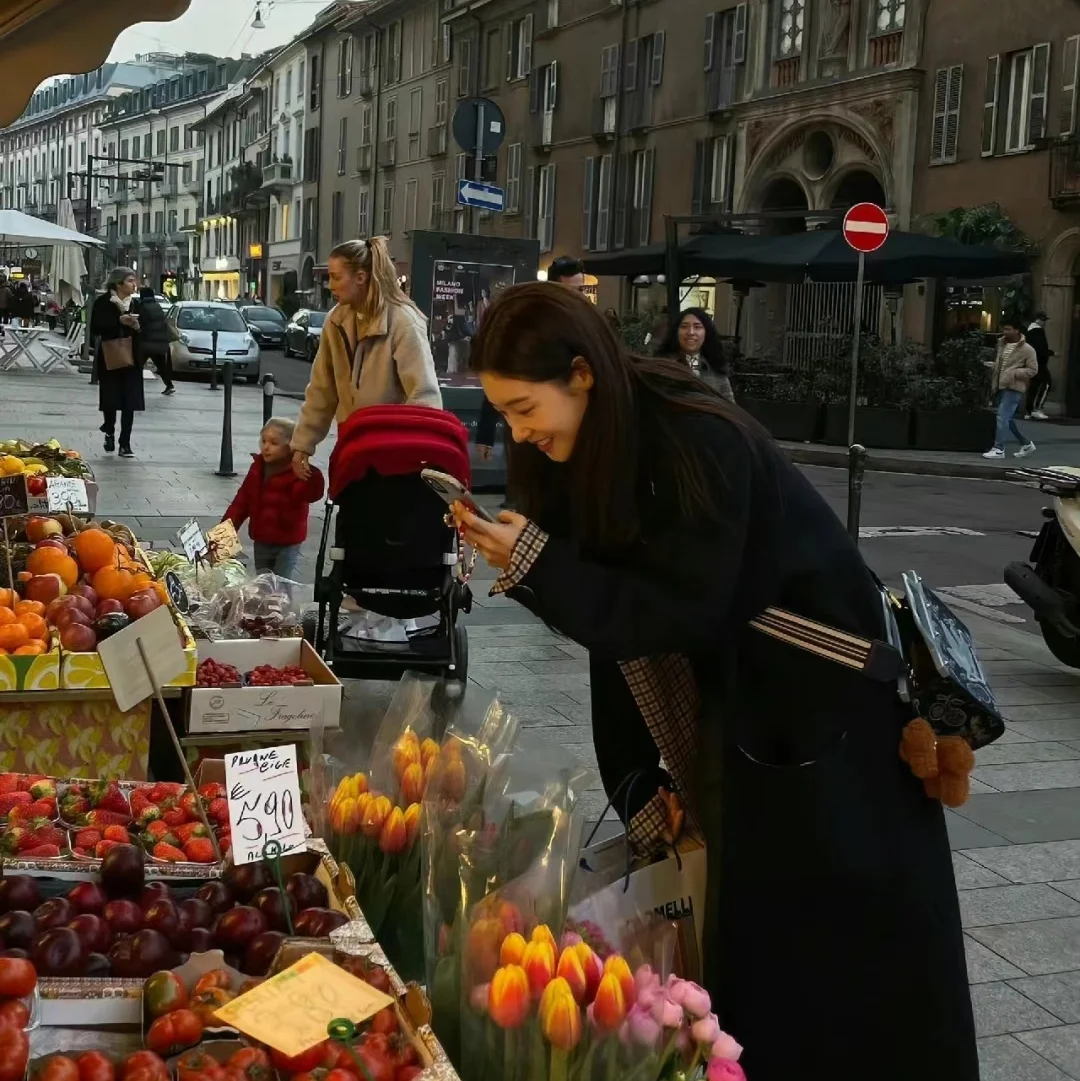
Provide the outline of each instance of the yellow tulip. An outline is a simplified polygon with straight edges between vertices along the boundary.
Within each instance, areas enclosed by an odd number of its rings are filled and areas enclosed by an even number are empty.
[[[620,980],[614,973],[608,973],[602,979],[592,1006],[592,1019],[602,1031],[616,1031],[627,1015],[627,1003]]]
[[[586,979],[586,989],[585,1002],[590,1002],[594,999],[603,975],[603,964],[600,959],[587,943],[581,941],[570,948],[577,956],[582,966]]]
[[[332,805],[330,815],[332,828],[339,833],[349,832],[348,827],[351,816],[355,811],[356,799],[347,795]]]
[[[633,1005],[636,997],[636,989],[633,975],[626,960],[620,955],[614,954],[607,958],[604,965],[604,976],[614,976],[620,985],[627,1005]]]
[[[421,764],[425,771],[430,761],[436,760],[439,754],[439,744],[434,740],[430,738],[425,738],[420,745],[420,752]]]
[[[407,765],[402,774],[400,783],[402,800],[406,805],[416,803],[422,799],[424,790],[424,776],[423,769],[418,761]]]
[[[402,851],[406,846],[408,841],[407,830],[402,810],[395,806],[391,810],[384,822],[379,835],[379,845],[384,854],[393,855]]]
[[[561,1051],[569,1051],[576,1047],[581,1038],[582,1032],[581,1012],[568,983],[563,978],[555,978],[547,985],[539,1005],[539,1020],[541,1030],[544,1036],[553,1047]]]
[[[407,846],[412,844],[416,836],[420,824],[422,807],[419,803],[412,803],[406,809],[403,816],[406,828]]]
[[[531,941],[526,946],[520,963],[527,975],[531,992],[534,998],[539,998],[555,975],[555,955],[550,945],[542,941]]]
[[[488,994],[488,1014],[501,1028],[510,1029],[520,1027],[528,1017],[530,1002],[528,981],[524,969],[512,964],[501,967],[495,972],[490,984]]]
[[[466,786],[466,772],[464,762],[458,757],[445,762],[442,778],[443,795],[454,800],[460,800],[464,797]]]
[[[559,959],[556,972],[557,976],[564,979],[570,987],[576,1002],[582,1004],[587,1001],[588,981],[580,957],[574,949],[570,948],[564,950]]]
[[[535,942],[541,942],[546,944],[550,947],[553,957],[557,957],[559,953],[558,946],[553,934],[550,929],[546,924],[539,924],[534,929],[530,937],[530,941]]]
[[[391,814],[392,806],[390,799],[384,795],[378,795],[371,798],[360,822],[360,831],[367,837],[373,839],[378,837],[387,818]]]
[[[502,943],[500,950],[500,964],[505,965],[521,965],[526,951],[527,944],[523,936],[515,932],[506,936]]]
[[[408,766],[414,763],[420,763],[420,745],[417,735],[409,728],[401,736],[394,745],[392,752],[392,757],[395,775],[400,779]]]

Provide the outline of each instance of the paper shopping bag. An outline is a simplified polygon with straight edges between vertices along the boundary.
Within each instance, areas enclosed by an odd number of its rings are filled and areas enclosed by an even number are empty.
[[[693,834],[684,834],[675,849],[655,860],[631,862],[627,875],[625,835],[584,850],[580,867],[576,870],[569,912],[570,925],[598,950],[648,952],[657,949],[655,938],[647,933],[648,925],[658,922],[673,924],[676,930],[674,958],[662,964],[655,952],[642,958],[658,968],[666,968],[682,978],[700,980],[707,871],[707,852],[703,841]]]

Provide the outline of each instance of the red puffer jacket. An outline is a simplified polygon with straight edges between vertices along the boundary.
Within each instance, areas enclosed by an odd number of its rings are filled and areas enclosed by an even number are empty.
[[[290,467],[267,475],[262,457],[256,454],[250,470],[224,517],[230,520],[238,530],[250,518],[249,534],[253,541],[263,544],[284,546],[302,543],[307,537],[309,504],[321,499],[324,492],[324,479],[322,473],[312,465],[309,481],[298,479]]]

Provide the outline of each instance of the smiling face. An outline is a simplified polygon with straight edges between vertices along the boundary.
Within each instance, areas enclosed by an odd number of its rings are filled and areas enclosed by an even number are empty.
[[[685,353],[696,354],[700,352],[705,339],[705,326],[698,317],[693,315],[685,315],[680,322],[678,330],[678,339],[680,347]]]
[[[330,291],[338,303],[347,304],[355,308],[362,307],[367,291],[369,272],[365,270],[354,270],[346,259],[335,256],[328,260],[328,283]]]
[[[593,385],[593,374],[586,361],[579,357],[574,360],[569,381],[535,382],[507,377],[491,372],[482,372],[481,380],[487,398],[504,419],[515,442],[531,444],[555,462],[569,461],[574,449]]]

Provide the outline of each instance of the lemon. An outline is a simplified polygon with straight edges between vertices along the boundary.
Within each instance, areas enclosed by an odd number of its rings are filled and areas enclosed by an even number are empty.
[[[14,475],[22,473],[24,469],[24,463],[21,459],[12,455],[4,455],[0,460],[0,471],[5,475]]]

